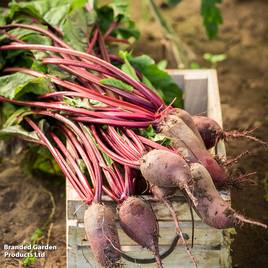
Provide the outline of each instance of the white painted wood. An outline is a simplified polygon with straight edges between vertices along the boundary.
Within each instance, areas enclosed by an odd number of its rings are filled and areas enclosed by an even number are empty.
[[[203,70],[169,70],[170,73],[178,84],[184,91],[185,107],[191,114],[205,114],[214,119],[222,126],[222,118],[216,70]],[[96,268],[100,268],[92,255],[84,235],[83,215],[86,208],[68,182],[66,187],[67,201],[66,205],[67,217],[67,239],[68,243],[67,252],[67,262],[69,268],[84,268],[89,267]],[[207,226],[200,221],[199,217],[195,213],[195,234],[194,238],[195,244],[193,252],[199,267],[227,268],[231,267],[230,247],[229,242],[229,234],[228,230],[217,230]],[[173,223],[168,211],[165,206],[155,201],[150,197],[144,197],[150,201],[155,212],[160,226],[160,250],[165,250],[175,234]],[[167,258],[163,262],[165,268],[183,268],[194,267],[179,240],[176,250]],[[179,192],[173,202],[175,209],[180,220],[183,231],[191,236],[191,220],[188,207],[182,195]],[[152,257],[150,252],[142,248],[124,234],[118,225],[122,250],[127,252],[131,256],[140,258],[145,257]],[[143,267],[156,267],[155,264],[145,265],[139,265],[128,262],[123,259],[122,262],[126,268]],[[217,149],[217,153],[221,156],[225,156],[225,150],[224,143],[220,143]],[[105,197],[103,201],[115,208],[115,204],[109,198]],[[229,191],[221,194],[225,199],[230,200],[230,196]]]

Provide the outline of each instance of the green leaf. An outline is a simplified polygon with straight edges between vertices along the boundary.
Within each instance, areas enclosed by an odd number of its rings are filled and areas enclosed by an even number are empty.
[[[89,99],[90,104],[97,107],[104,107],[107,105],[99,101],[91,99]]]
[[[51,156],[47,157],[44,157],[40,155],[38,155],[33,164],[32,167],[33,170],[38,170],[44,173],[50,174],[54,175],[62,173],[56,162]]]
[[[113,22],[117,22],[119,24],[117,28],[112,31],[111,35],[115,37],[120,38],[128,39],[132,37],[136,39],[138,38],[140,34],[135,25],[134,21],[133,21],[129,18],[127,10],[128,8],[128,1],[122,0],[114,0],[113,2],[107,5],[102,6],[98,8],[96,6],[97,18],[97,24],[100,28],[103,33],[105,33]]]
[[[29,131],[25,130],[22,126],[18,125],[13,125],[15,126],[9,126],[0,130],[0,138],[8,138],[11,136],[17,136],[23,139],[31,142],[35,142],[39,140],[38,136],[35,131]]]
[[[226,54],[217,54],[205,53],[203,56],[203,58],[211,63],[214,63],[212,64],[216,63],[226,60],[227,57]]]
[[[152,125],[150,125],[145,129],[140,129],[140,134],[145,137],[148,138],[153,138],[156,134],[156,132]]]
[[[217,36],[218,32],[219,25],[222,24],[223,20],[221,14],[221,12],[217,5],[218,4],[222,3],[222,0],[202,0],[201,3],[201,14],[203,18],[203,23],[206,29],[207,34],[210,39],[211,39]]]
[[[165,71],[160,69],[155,63],[153,59],[148,56],[144,55],[136,57],[132,57],[129,53],[126,56],[131,65],[132,65],[138,70],[146,77],[146,81],[150,81],[153,87],[152,89],[164,100],[167,105],[171,104],[173,102],[173,107],[183,107],[183,103],[182,92],[181,90],[169,74]]]
[[[2,14],[0,17],[0,26],[2,26],[6,24],[6,20],[5,15],[6,12],[4,8],[0,7],[0,14]]]
[[[13,74],[2,76],[0,78],[0,95],[11,99],[17,99],[21,97],[27,93],[32,93],[38,95],[44,94],[47,93],[54,91],[54,87],[53,86],[47,78],[41,77],[34,77],[30,75],[18,72]]]
[[[191,69],[200,69],[201,67],[198,63],[194,62],[192,62],[190,66]]]
[[[40,228],[37,228],[34,232],[31,237],[31,242],[35,243],[36,241],[44,235],[44,231]]]
[[[64,100],[63,98],[64,103],[69,104],[67,105],[73,106],[79,108],[92,109],[91,106],[90,100],[87,98],[82,98],[84,99],[78,98],[72,98],[64,96]]]
[[[6,120],[3,126],[5,128],[6,128],[13,125],[19,125],[25,116],[33,114],[29,107],[23,107],[21,108],[17,109],[11,114],[10,115]]]
[[[9,103],[1,103],[0,110],[0,126],[2,127],[3,125],[12,114],[14,114],[17,109],[15,106]]]
[[[73,48],[81,51],[85,51],[87,46],[88,39],[93,26],[96,21],[96,14],[93,9],[90,13],[84,8],[88,0],[36,0],[38,1],[23,2],[17,3],[15,2],[10,5],[9,19],[17,20],[21,13],[28,14],[30,17],[38,19],[41,23],[45,23],[58,28],[62,30],[64,34],[63,37],[66,42],[70,44]],[[40,34],[36,34],[35,38],[39,38],[35,41],[32,37],[31,43],[39,43],[46,44],[44,37]],[[22,17],[22,22],[26,23],[30,23],[28,18]],[[14,29],[18,31],[23,29]]]
[[[161,60],[161,61],[157,63],[158,68],[162,70],[165,70],[167,66],[167,60]]]
[[[144,129],[140,129],[140,134],[145,137],[150,139],[165,146],[167,146],[171,145],[171,140],[166,136],[162,134],[156,132],[152,125],[151,125]]]
[[[43,22],[47,23],[55,27],[60,27],[65,18],[73,9],[81,7],[86,4],[86,0],[38,0],[34,1],[15,2],[15,1],[11,2],[9,6],[10,8],[8,16],[9,20],[17,18],[18,14],[26,14]]]
[[[107,86],[111,86],[117,88],[127,91],[131,92],[132,90],[133,92],[133,87],[122,81],[114,78],[106,78],[101,80],[100,79],[100,83]]]
[[[166,146],[170,146],[171,144],[171,139],[162,134],[157,134],[151,139],[154,141],[161,144],[161,145]]]
[[[37,262],[37,258],[33,255],[34,256],[28,256],[23,258],[22,260],[22,264],[24,267],[28,267],[36,263]]]
[[[180,0],[164,0],[162,5],[166,6],[164,7],[170,7],[168,8],[173,7],[174,7],[182,1]]]
[[[101,150],[102,155],[107,165],[110,166],[113,164],[113,160],[104,152]]]
[[[127,16],[128,2],[129,1],[123,0],[113,0],[108,6],[112,8],[113,12],[114,19],[115,18],[117,18],[121,16]]]
[[[89,14],[85,9],[76,9],[67,16],[62,28],[64,33],[64,40],[71,45],[74,49],[82,51],[86,51],[90,34],[96,21],[96,15],[95,11],[91,11]]]
[[[139,81],[139,78],[138,78],[135,70],[131,64],[129,62],[128,58],[130,54],[126,51],[119,51],[119,56],[123,59],[125,63],[121,66],[122,71],[126,73],[134,79],[134,80]]]

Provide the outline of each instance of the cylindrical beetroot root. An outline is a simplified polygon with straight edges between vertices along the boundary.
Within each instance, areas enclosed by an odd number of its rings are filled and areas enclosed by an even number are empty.
[[[202,145],[203,146],[204,146],[202,137],[201,136],[198,129],[197,128],[192,116],[186,111],[182,109],[178,108],[173,108],[171,112],[170,113],[178,117],[183,120],[183,121],[193,132],[198,138],[201,141]]]
[[[185,192],[195,204],[196,200],[192,195],[190,187],[191,183],[191,178],[189,166],[181,156],[175,153],[170,151],[160,150],[152,150],[144,155],[141,159],[140,169],[143,176],[151,185],[155,185],[162,188],[168,188],[177,187],[181,190]]]
[[[158,241],[159,233],[159,229],[157,221],[154,213],[150,205],[141,199],[136,197],[128,197],[122,204],[119,209],[119,218],[120,224],[125,233],[131,238],[143,247],[144,247],[152,251],[154,254],[159,267],[162,267],[162,265],[159,254]]]
[[[220,166],[210,153],[206,150],[205,146],[190,128],[185,123],[180,117],[172,113],[168,113],[164,118],[160,124],[159,130],[165,135],[170,138],[172,143],[172,147],[178,150],[181,154],[187,160],[191,163],[201,162],[209,172],[213,180],[216,185],[221,187],[228,184],[228,177],[226,173],[224,167]]]
[[[255,130],[241,131],[234,130],[232,131],[224,131],[218,123],[214,120],[208,117],[204,116],[193,116],[192,118],[194,123],[200,134],[207,149],[209,149],[215,146],[219,140],[223,139],[225,140],[229,138],[245,138],[259,143],[267,146],[267,143],[253,136],[252,133]]]
[[[114,213],[112,209],[100,203],[92,203],[88,208],[85,213],[84,218],[86,236],[89,242],[92,251],[96,259],[103,267],[108,268],[112,268],[121,267],[120,260],[121,255],[120,252],[120,244],[117,229],[116,227]]]
[[[218,141],[223,138],[224,133],[222,129],[218,123],[214,120],[205,116],[193,116],[193,121],[201,136],[207,149],[209,149],[215,146],[217,142]]]
[[[191,123],[190,126],[187,125],[184,120],[186,120],[184,115],[176,110],[178,109],[174,109],[170,111],[172,112],[167,113],[162,119],[158,126],[158,129],[161,133],[170,138],[172,142],[176,142],[181,144],[180,148],[181,147],[185,146],[190,148],[194,148],[205,149],[205,146],[202,139],[197,133],[198,133],[198,131],[195,127],[194,130],[190,127],[193,127]],[[182,118],[181,119],[180,115],[181,114]]]
[[[207,170],[200,163],[196,163],[191,165],[191,173],[194,185],[193,186],[193,195],[197,198],[198,202],[197,206],[193,205],[195,210],[202,220],[207,224],[218,229],[223,229],[233,227],[240,223],[246,223],[258,225],[267,229],[266,225],[246,218],[232,209],[228,202],[222,199],[219,193],[215,187],[211,177]]]

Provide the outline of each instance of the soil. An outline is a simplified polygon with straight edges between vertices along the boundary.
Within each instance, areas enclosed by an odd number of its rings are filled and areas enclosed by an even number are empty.
[[[6,268],[17,267],[21,267],[22,258],[14,258],[4,257],[4,252],[12,253],[19,252],[24,253],[27,251],[17,250],[4,250],[4,245],[19,245],[29,243],[32,236],[38,228],[43,229],[36,244],[48,244],[52,246],[56,246],[56,250],[52,251],[46,251],[46,258],[36,258],[36,262],[28,267],[36,267],[59,268],[66,266],[65,216],[65,186],[64,179],[54,178],[51,176],[46,178],[39,176],[33,176],[28,174],[22,169],[20,164],[22,158],[19,154],[15,154],[3,157],[3,150],[1,150],[2,161],[0,165],[0,227],[0,246],[1,250],[0,261],[0,267]],[[44,252],[42,249],[38,252]]]
[[[205,62],[202,57],[205,52],[216,54],[225,53],[228,58],[217,66],[225,129],[243,129],[257,127],[256,136],[268,141],[268,75],[266,71],[267,67],[268,47],[268,27],[267,23],[268,1],[225,0],[221,6],[224,22],[220,30],[219,37],[212,41],[208,40],[204,31],[199,13],[200,0],[192,1],[183,1],[177,8],[163,10],[163,14],[172,24],[179,36],[191,49],[195,56],[195,61],[205,68],[211,67],[209,63]],[[4,243],[17,244],[28,242],[35,229],[43,227],[44,233],[39,242],[46,243],[57,246],[57,250],[49,252],[47,259],[40,259],[32,267],[66,267],[65,242],[65,209],[64,182],[57,184],[53,183],[53,177],[42,178],[25,174],[19,166],[19,156],[4,159],[0,165],[0,231],[1,251]],[[251,154],[239,162],[238,167],[243,171],[257,171],[257,175],[254,179],[257,185],[253,186],[245,185],[242,190],[232,190],[232,202],[235,209],[268,224],[268,204],[264,198],[264,190],[263,179],[268,175],[267,152],[264,147],[252,142],[239,140],[229,142],[227,148],[229,157],[236,156],[247,148]],[[244,226],[238,229],[232,245],[233,266],[243,268],[260,267],[268,267],[268,236],[266,231],[253,227]],[[176,67],[168,42],[163,36],[159,25],[148,16],[149,12],[145,9],[145,1],[130,1],[132,5],[132,13],[143,34],[135,49],[139,54],[146,53],[158,60],[166,58],[171,69]],[[3,258],[1,253],[0,262],[0,267],[19,267],[20,263],[18,259]],[[52,210],[51,195],[54,197],[56,205],[55,213],[49,225],[44,226]]]

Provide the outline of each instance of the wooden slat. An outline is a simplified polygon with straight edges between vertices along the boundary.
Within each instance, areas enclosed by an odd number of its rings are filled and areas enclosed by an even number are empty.
[[[69,200],[68,203],[68,219],[77,219],[79,222],[83,222],[83,216],[87,206],[85,205],[80,201],[73,201]],[[191,221],[191,217],[188,204],[183,200],[181,199],[177,199],[176,201],[172,202],[175,210],[177,214],[181,221]],[[151,205],[155,213],[158,220],[165,221],[170,220],[171,217],[169,211],[166,207],[166,206],[159,202],[150,202]],[[107,201],[109,202],[105,201],[103,202],[109,205],[115,209],[117,205],[113,202]],[[194,212],[194,218],[196,221],[200,221],[200,219]]]
[[[198,226],[195,226],[194,245],[206,249],[220,249],[222,245],[223,239],[222,231],[213,229],[208,227],[204,225],[198,224]],[[163,222],[159,221],[160,234],[159,243],[161,246],[159,247],[170,245],[176,234],[174,224],[173,222]],[[77,246],[88,246],[88,242],[85,237],[84,224],[81,223],[76,225],[69,225],[69,235],[70,241],[74,241],[75,238],[77,242]],[[121,245],[128,246],[138,246],[137,243],[130,239],[122,230],[119,224],[117,224],[120,240]],[[192,230],[190,224],[184,222],[180,224],[184,234],[185,232],[191,240],[191,232]],[[178,244],[183,245],[181,240],[179,240]]]
[[[221,258],[225,256],[219,256],[219,252],[216,250],[204,250],[197,248],[193,248],[193,254],[195,257],[199,268],[206,268],[210,267],[217,268],[223,268],[225,260]],[[69,264],[69,268],[90,268],[88,267],[97,268],[101,268],[101,266],[97,264],[91,251],[87,249],[81,248],[80,249],[74,250],[70,252],[71,260],[77,260]],[[186,253],[183,247],[177,247],[172,254],[162,261],[165,268],[194,268],[190,258]],[[129,254],[133,257],[144,258],[152,258],[152,254],[145,249],[141,249],[138,247]],[[129,268],[137,268],[141,267],[150,268],[155,268],[157,264],[136,264],[123,260],[124,267]],[[123,252],[128,248],[122,247]]]

